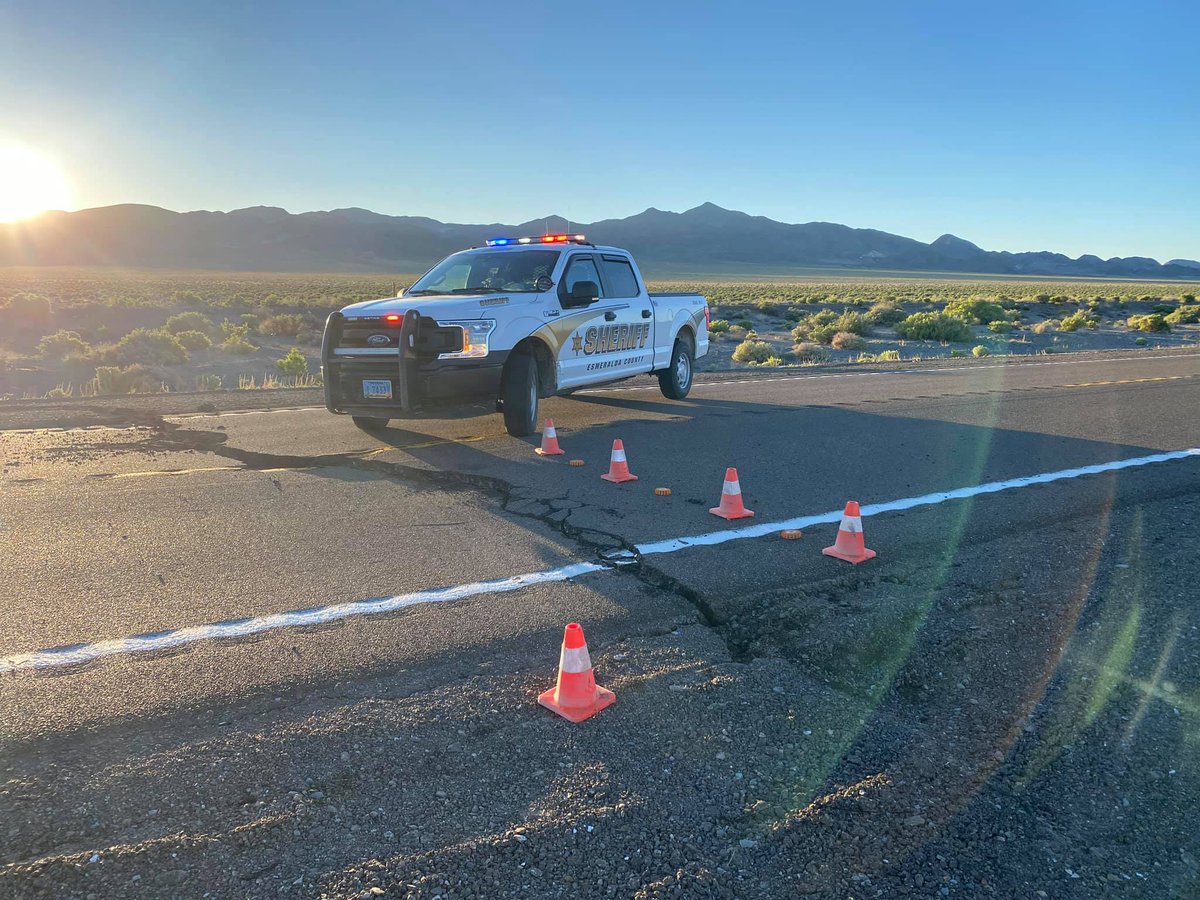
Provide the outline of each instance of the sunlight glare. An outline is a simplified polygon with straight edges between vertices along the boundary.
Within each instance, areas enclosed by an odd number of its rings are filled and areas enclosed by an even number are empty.
[[[65,209],[71,205],[71,192],[69,184],[60,169],[47,157],[23,145],[11,142],[0,142],[0,223],[31,217],[50,209]]]

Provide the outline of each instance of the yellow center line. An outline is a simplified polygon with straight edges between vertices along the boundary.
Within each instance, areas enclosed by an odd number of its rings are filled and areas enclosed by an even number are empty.
[[[176,470],[168,470],[120,473],[114,473],[110,475],[101,475],[94,477],[123,478],[133,478],[167,476],[181,476],[208,472],[229,471],[242,471],[242,466],[218,466],[216,467],[206,467]]]
[[[422,443],[391,447],[381,447],[363,454],[361,458],[367,458],[391,452],[400,452],[412,450],[423,449],[446,445],[472,443],[487,440],[489,436],[485,435],[453,439],[441,439]]]
[[[1160,382],[1194,378],[1198,376],[1192,374],[1187,375],[1171,376],[1149,377],[1131,379],[1100,381],[1081,383],[1077,383],[1062,385],[1063,388],[1076,388],[1117,385],[1152,382]]]
[[[215,472],[232,472],[255,471],[270,473],[293,471],[303,471],[314,466],[305,466],[276,467],[264,469],[248,469],[242,466],[215,466],[173,470],[164,470],[118,473],[107,473],[89,476],[93,478],[104,479],[161,477],[172,477]],[[443,439],[394,447],[382,447],[356,455],[358,459],[366,459],[386,453],[422,449],[445,445],[472,443],[488,439],[487,434],[454,439]]]

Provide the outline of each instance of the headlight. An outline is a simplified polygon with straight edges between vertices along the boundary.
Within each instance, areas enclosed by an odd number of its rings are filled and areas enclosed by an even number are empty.
[[[462,351],[439,353],[438,359],[482,358],[487,356],[489,352],[489,338],[497,324],[495,320],[484,319],[484,320],[454,321],[438,321],[439,326],[461,328],[463,333]]]

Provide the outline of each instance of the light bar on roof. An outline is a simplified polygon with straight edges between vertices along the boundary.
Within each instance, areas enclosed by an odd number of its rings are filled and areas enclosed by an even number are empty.
[[[586,243],[586,236],[582,234],[548,234],[546,235],[514,238],[510,237],[499,237],[486,240],[485,244],[489,247],[499,247],[511,245],[551,244],[556,243]]]

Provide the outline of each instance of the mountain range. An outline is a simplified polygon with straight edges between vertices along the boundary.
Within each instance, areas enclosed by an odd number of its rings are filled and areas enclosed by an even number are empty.
[[[181,213],[146,205],[127,204],[66,212],[47,212],[33,219],[0,225],[0,266],[76,265],[256,271],[329,271],[410,272],[423,270],[444,255],[496,236],[519,236],[568,231],[583,232],[594,242],[629,248],[649,274],[690,272],[707,274],[784,272],[803,267],[1025,275],[1195,279],[1200,276],[1200,261],[1179,259],[1163,264],[1147,257],[1101,258],[1089,254],[1073,259],[1061,253],[989,251],[948,233],[928,243],[882,231],[821,222],[788,224],[706,203],[680,214],[651,208],[630,217],[583,224],[556,215],[520,224],[451,224],[424,217],[390,216],[356,208],[293,214],[275,207],[255,207],[224,212],[200,211]]]

